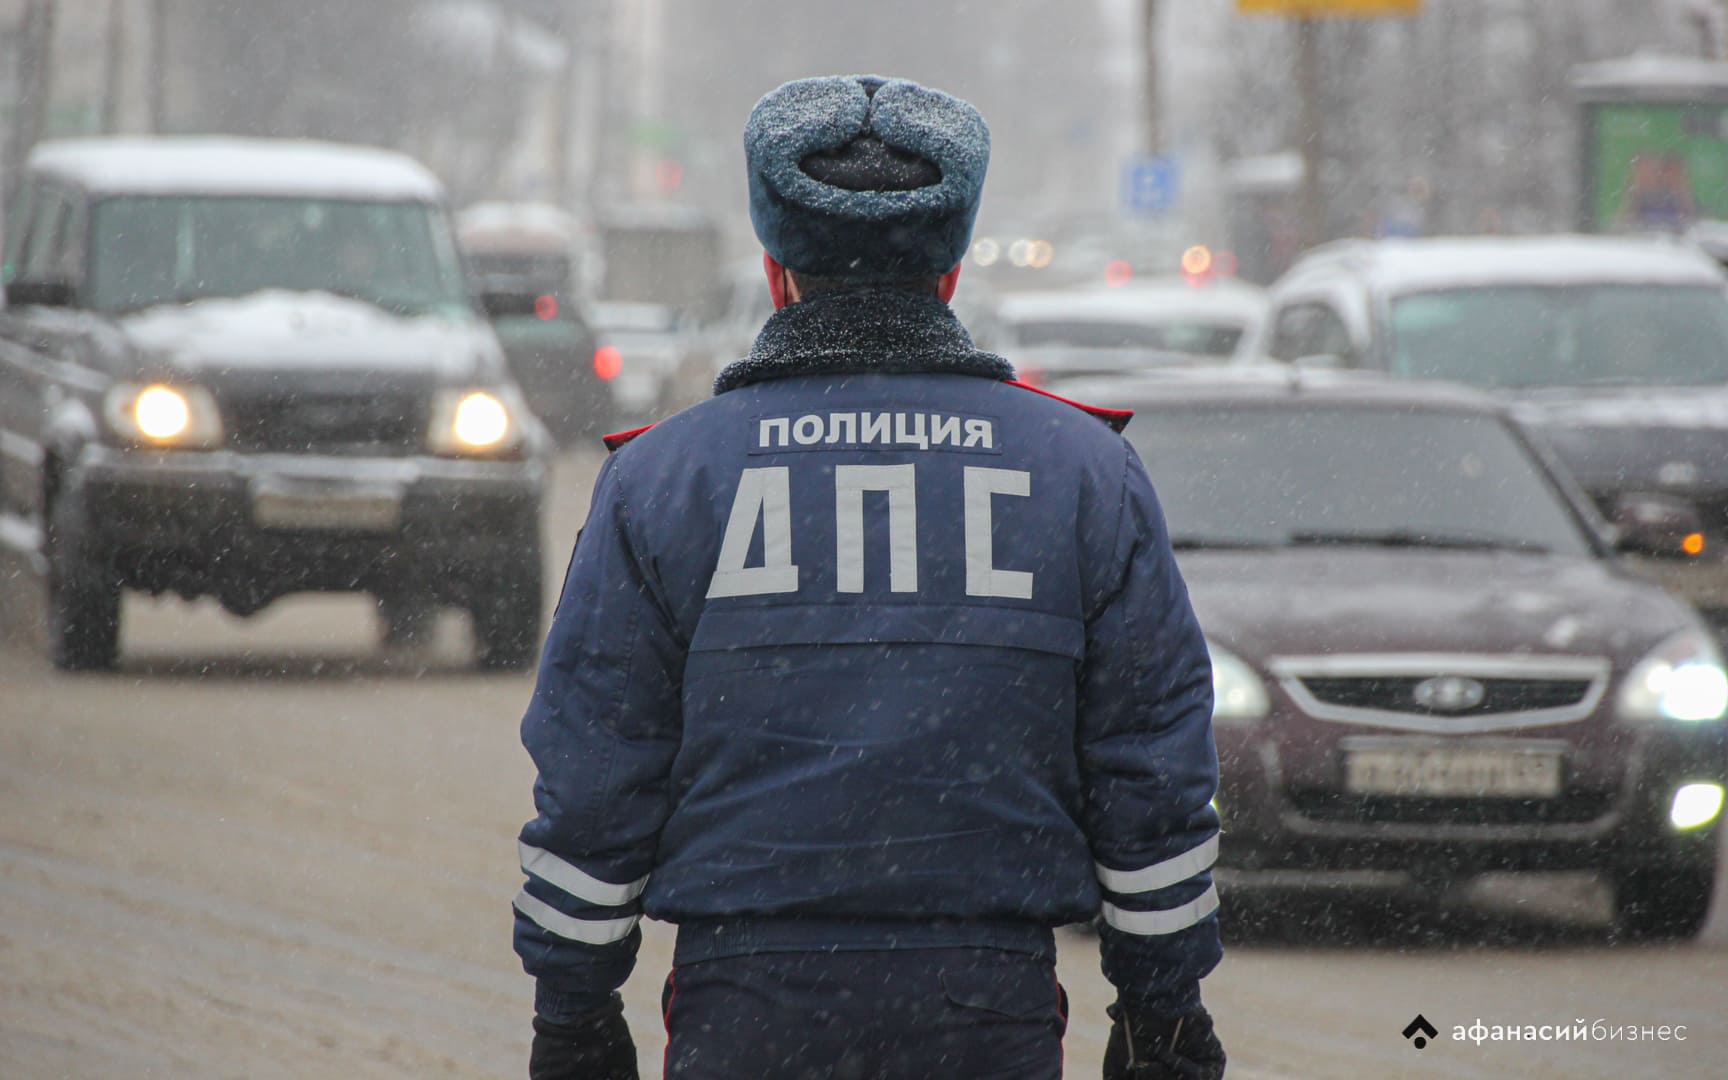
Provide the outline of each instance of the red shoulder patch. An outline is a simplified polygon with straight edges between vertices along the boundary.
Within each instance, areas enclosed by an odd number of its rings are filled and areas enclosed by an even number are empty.
[[[637,428],[603,435],[602,439],[609,452],[615,452],[635,438],[655,425],[651,423]]]
[[[1009,385],[1045,396],[1072,406],[1100,420],[1117,433],[1122,433],[1134,415],[1131,410],[1114,409],[1090,405],[1069,399],[1034,386],[1017,380],[1003,380]]]

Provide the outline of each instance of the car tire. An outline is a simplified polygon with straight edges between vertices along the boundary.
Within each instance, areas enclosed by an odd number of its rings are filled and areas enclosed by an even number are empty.
[[[1715,869],[1711,867],[1653,868],[1622,871],[1617,876],[1615,894],[1615,928],[1622,937],[1638,940],[1684,940],[1697,936],[1704,926],[1711,907]]]
[[[478,665],[482,670],[515,671],[528,669],[536,662],[541,642],[541,625],[543,606],[543,574],[537,528],[527,531],[504,549],[503,559],[470,606]]]
[[[50,502],[46,542],[48,569],[48,622],[50,658],[56,668],[66,671],[111,671],[118,662],[121,583],[109,560],[93,551],[81,498],[73,492],[61,493]]]

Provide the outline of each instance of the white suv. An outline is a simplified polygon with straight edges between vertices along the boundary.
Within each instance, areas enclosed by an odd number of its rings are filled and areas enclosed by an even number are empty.
[[[1302,259],[1270,288],[1268,318],[1239,354],[1319,366],[1375,370],[1399,377],[1442,379],[1481,386],[1509,398],[1528,427],[1539,429],[1608,518],[1645,527],[1657,515],[1672,521],[1673,549],[1646,553],[1642,568],[1728,625],[1728,356],[1728,280],[1722,267],[1692,247],[1655,239],[1559,236],[1450,238],[1343,242],[1318,249]]]

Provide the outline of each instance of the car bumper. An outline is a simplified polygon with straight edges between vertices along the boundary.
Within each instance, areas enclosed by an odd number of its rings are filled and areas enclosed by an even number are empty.
[[[1220,864],[1242,870],[1406,870],[1435,866],[1456,874],[1496,871],[1605,869],[1638,866],[1706,865],[1713,859],[1722,818],[1688,829],[1677,829],[1668,819],[1676,789],[1691,782],[1728,786],[1728,723],[1658,727],[1637,738],[1615,783],[1591,788],[1567,787],[1558,798],[1535,800],[1429,800],[1349,795],[1338,789],[1294,791],[1287,783],[1272,745],[1245,733],[1220,730],[1218,739],[1223,768],[1218,805],[1225,832]]]
[[[459,460],[432,458],[340,458],[291,455],[124,451],[95,447],[82,458],[77,473],[94,550],[109,552],[127,585],[152,591],[217,594],[241,611],[286,592],[309,590],[382,590],[446,577],[472,584],[498,562],[501,550],[538,525],[538,510],[547,475],[542,462]]]

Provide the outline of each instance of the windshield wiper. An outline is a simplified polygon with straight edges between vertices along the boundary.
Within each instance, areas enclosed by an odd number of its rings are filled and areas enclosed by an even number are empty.
[[[1540,554],[1551,553],[1552,548],[1533,542],[1514,538],[1480,534],[1391,529],[1387,530],[1339,531],[1299,531],[1290,533],[1285,540],[1292,546],[1356,545],[1363,546],[1495,551],[1515,551]]]

